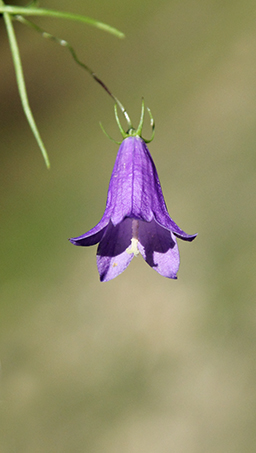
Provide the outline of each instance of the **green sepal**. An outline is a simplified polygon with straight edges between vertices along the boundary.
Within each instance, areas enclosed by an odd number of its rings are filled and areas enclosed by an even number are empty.
[[[112,141],[119,145],[123,142],[122,141],[118,142],[120,141],[117,141],[110,136],[106,131],[103,126],[101,122],[99,123],[102,130],[105,135]]]
[[[150,139],[144,139],[142,136],[142,131],[144,120],[145,107],[144,106],[144,100],[142,97],[142,103],[140,121],[137,129],[135,130],[132,126],[130,122],[129,121],[129,126],[130,126],[127,132],[125,132],[120,122],[117,109],[117,104],[115,104],[114,108],[115,118],[120,132],[123,138],[123,140],[129,137],[138,136],[146,143],[150,143],[153,139],[155,134],[155,123],[150,109],[148,107],[147,109],[150,119],[150,123],[152,130],[152,134]],[[101,128],[106,136],[110,139],[116,143],[120,145],[123,141],[119,142],[115,140],[107,134],[107,133],[100,122],[100,124]],[[124,109],[122,113],[126,112]]]

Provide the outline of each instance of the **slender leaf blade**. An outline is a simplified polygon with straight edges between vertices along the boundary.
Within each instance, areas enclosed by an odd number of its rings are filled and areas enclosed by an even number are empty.
[[[7,13],[11,15],[19,14],[26,16],[44,16],[53,17],[71,20],[86,23],[99,29],[103,30],[116,36],[119,38],[124,38],[124,34],[120,31],[113,27],[109,25],[86,16],[71,13],[67,12],[63,12],[41,8],[24,7],[20,7],[5,5],[7,6],[0,6],[0,13]]]
[[[3,15],[7,30],[15,71],[18,88],[24,112],[29,124],[33,134],[40,148],[47,167],[50,168],[50,163],[49,158],[47,152],[40,135],[37,127],[29,104],[25,83],[21,60],[18,46],[13,26],[11,17],[8,13],[4,12]]]

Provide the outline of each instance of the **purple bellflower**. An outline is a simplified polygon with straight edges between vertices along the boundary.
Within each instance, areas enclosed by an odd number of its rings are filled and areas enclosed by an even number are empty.
[[[161,275],[169,278],[176,279],[180,261],[176,237],[191,242],[197,235],[189,235],[179,228],[175,222],[169,217],[156,168],[146,144],[154,138],[154,122],[150,110],[148,109],[151,121],[152,131],[152,136],[150,140],[146,140],[141,137],[144,115],[144,102],[142,102],[142,109],[140,123],[136,131],[131,127],[126,134],[120,123],[115,105],[115,112],[116,120],[123,138],[119,149],[109,185],[105,212],[99,223],[93,228],[81,236],[69,239],[72,244],[79,246],[90,246],[99,243],[97,251],[97,265],[101,281],[108,281],[116,277],[125,270],[133,258],[140,253],[146,262]]]

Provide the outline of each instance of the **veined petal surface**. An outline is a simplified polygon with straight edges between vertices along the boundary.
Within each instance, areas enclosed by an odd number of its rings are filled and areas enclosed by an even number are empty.
[[[180,259],[179,256],[179,252],[177,242],[175,236],[169,231],[161,226],[154,220],[149,223],[140,221],[139,224],[138,237],[139,241],[138,246],[140,252],[147,263],[160,274],[165,277],[176,279],[176,275],[179,268]]]
[[[102,239],[99,244],[97,252],[97,264],[101,282],[102,281],[107,281],[114,278],[124,271],[132,259],[134,255],[127,253],[126,249],[128,248],[131,242],[132,232],[132,219],[126,219],[122,222],[115,226],[110,222],[104,233]]]

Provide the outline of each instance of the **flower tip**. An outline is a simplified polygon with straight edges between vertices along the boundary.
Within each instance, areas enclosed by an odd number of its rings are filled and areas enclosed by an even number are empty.
[[[198,235],[198,233],[197,233],[193,235],[191,235],[191,239],[189,239],[190,242],[194,240]]]

